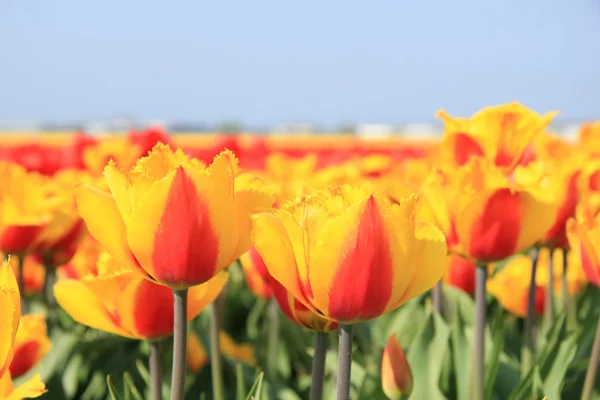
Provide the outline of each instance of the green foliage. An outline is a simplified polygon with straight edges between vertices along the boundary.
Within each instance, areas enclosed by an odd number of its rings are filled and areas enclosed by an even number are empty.
[[[443,317],[433,311],[427,293],[377,320],[355,325],[351,387],[351,398],[361,400],[385,399],[381,386],[381,355],[389,337],[393,332],[407,352],[407,357],[413,373],[414,384],[410,400],[428,399],[469,400],[471,387],[474,314],[474,302],[470,296],[454,288],[444,287]],[[571,324],[561,308],[552,326],[538,330],[536,337],[536,354],[533,367],[522,377],[519,362],[524,326],[519,319],[503,310],[492,298],[488,305],[488,322],[486,334],[486,400],[492,400],[567,399],[579,399],[599,315],[600,290],[589,286],[577,297],[573,308],[577,310],[576,325]],[[50,326],[53,348],[31,372],[15,380],[17,385],[39,372],[49,391],[41,398],[67,400],[132,400],[149,399],[148,344],[96,331],[76,324],[60,310],[58,317]],[[275,376],[267,379],[262,374],[266,365],[268,320],[266,302],[256,298],[250,293],[236,267],[227,291],[224,328],[237,343],[251,343],[254,347],[258,365],[252,366],[238,360],[223,358],[226,399],[287,400],[308,399],[311,381],[313,334],[281,316]],[[335,399],[337,364],[337,332],[331,332],[329,338],[324,383],[324,399]],[[187,399],[212,398],[210,368],[207,364],[197,374],[187,373]],[[165,339],[162,344],[162,380],[163,398],[169,398],[171,339]],[[208,349],[208,312],[204,312],[189,325]]]

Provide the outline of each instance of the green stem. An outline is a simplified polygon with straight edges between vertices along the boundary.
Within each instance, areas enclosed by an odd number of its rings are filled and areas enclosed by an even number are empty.
[[[589,362],[588,368],[586,373],[582,395],[581,400],[591,400],[592,398],[594,386],[598,368],[598,363],[600,359],[600,317],[599,319],[595,339],[593,345],[592,351]]]
[[[567,326],[570,331],[577,329],[577,313],[576,308],[575,301],[573,297],[569,295],[568,280],[567,274],[568,270],[568,252],[566,249],[563,253],[563,272],[561,281],[562,291],[562,296],[563,304],[567,317]]]
[[[443,311],[443,289],[442,284],[443,286],[442,280],[441,280],[436,283],[432,290],[432,301],[434,310],[439,314],[442,315]]]
[[[43,303],[46,308],[48,321],[53,323],[49,323],[48,325],[49,331],[53,325],[54,326],[57,319],[56,304],[53,292],[53,286],[55,273],[55,269],[51,259],[51,255],[45,254],[43,258],[45,276],[44,277],[44,281],[42,293],[42,299]]]
[[[17,253],[13,255],[17,259],[18,277],[18,285],[20,296],[21,311],[21,315],[27,314],[29,310],[25,289],[24,270],[24,262],[25,254],[21,253]]]
[[[475,297],[476,305],[475,330],[475,336],[473,390],[473,400],[484,400],[485,380],[485,333],[487,306],[487,294],[486,290],[487,276],[487,266],[483,264],[477,266],[476,271]]]
[[[532,264],[530,281],[528,293],[527,312],[525,323],[524,340],[524,345],[522,349],[521,370],[523,377],[530,370],[535,354],[535,341],[534,337],[535,323],[535,309],[536,279],[538,260],[538,253],[535,249],[532,256]]]
[[[544,311],[545,323],[546,327],[551,327],[554,323],[554,282],[553,259],[553,249],[550,249],[550,253],[549,264],[547,288],[545,295],[545,304]]]
[[[162,400],[162,391],[161,368],[161,364],[160,341],[149,341],[150,350],[149,353],[149,367],[151,383],[151,400]]]
[[[350,400],[350,395],[351,371],[352,357],[353,327],[354,325],[347,325],[339,324],[339,349],[337,387],[337,400]]]
[[[325,371],[325,363],[328,344],[328,333],[316,332],[314,339],[314,353],[312,365],[311,381],[310,400],[322,400],[323,396],[323,386]]]
[[[185,395],[186,354],[187,338],[187,300],[188,288],[181,290],[174,290],[174,324],[172,377],[171,388],[171,400],[183,400]]]
[[[267,376],[272,379],[276,375],[277,363],[278,335],[279,337],[279,306],[275,298],[270,299],[268,314],[269,312],[268,344],[267,361]]]
[[[211,304],[210,332],[210,350],[211,368],[213,392],[213,400],[224,400],[223,376],[222,371],[222,361],[220,351],[220,344],[219,335],[220,327],[219,298]]]

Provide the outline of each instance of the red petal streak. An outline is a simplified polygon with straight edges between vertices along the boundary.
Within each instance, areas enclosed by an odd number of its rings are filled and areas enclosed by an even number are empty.
[[[519,237],[522,216],[521,209],[521,202],[519,196],[511,193],[509,189],[500,189],[493,194],[488,200],[481,217],[473,224],[470,234],[471,239],[470,246],[470,254],[475,260],[483,262],[503,260],[515,252]]]
[[[330,288],[329,315],[332,319],[342,322],[371,319],[380,315],[385,309],[390,299],[392,292],[393,270],[389,241],[381,215],[372,196],[368,201],[358,226],[355,238],[355,242],[350,244],[340,256],[341,262]]]
[[[39,342],[35,341],[29,341],[15,348],[14,356],[9,368],[12,378],[17,378],[26,373],[34,366],[37,360],[38,351],[39,347]]]
[[[459,256],[452,256],[451,262],[447,272],[447,281],[449,284],[458,288],[469,294],[473,294],[475,287],[475,281],[476,265],[473,263]]]
[[[580,247],[581,260],[583,269],[587,277],[591,283],[595,285],[600,287],[600,272],[599,270],[600,266],[597,262],[596,257],[592,257],[591,257],[586,248],[582,243]],[[594,258],[594,261],[591,259]]]
[[[210,210],[204,199],[199,196],[194,183],[182,167],[178,167],[165,206],[164,212],[155,236],[153,255],[154,278],[158,281],[176,285],[190,286],[201,284],[211,279],[216,271],[216,265],[219,249],[219,240],[213,231],[210,220]]]
[[[133,307],[135,326],[136,332],[141,336],[147,338],[155,338],[172,334],[173,330],[173,297],[172,290],[165,286],[159,285],[146,280],[140,282],[136,291]]]
[[[0,235],[0,251],[10,254],[15,254],[27,251],[43,228],[44,227],[36,225],[34,226],[8,226]]]
[[[456,164],[461,166],[465,164],[474,156],[483,156],[484,152],[480,145],[471,137],[467,134],[463,133],[458,133],[453,135],[454,139],[453,143],[454,151],[453,151]]]
[[[568,246],[568,243],[565,230],[568,219],[574,216],[578,198],[577,184],[579,173],[575,173],[570,178],[567,185],[564,199],[557,212],[555,222],[546,235],[545,241],[550,243],[554,248],[563,248]]]

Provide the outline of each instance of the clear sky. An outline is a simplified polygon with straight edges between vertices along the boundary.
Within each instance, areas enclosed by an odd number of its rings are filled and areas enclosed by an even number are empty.
[[[253,124],[272,124],[287,120],[307,120],[331,125],[344,121],[382,123],[432,120],[436,109],[443,107],[453,114],[468,115],[480,107],[516,99],[540,111],[559,109],[566,118],[600,118],[600,0],[439,0],[433,1],[269,0],[174,0],[170,1],[134,0],[0,0],[0,121],[46,120],[59,122],[124,115],[169,121],[199,121],[213,123],[230,118]]]

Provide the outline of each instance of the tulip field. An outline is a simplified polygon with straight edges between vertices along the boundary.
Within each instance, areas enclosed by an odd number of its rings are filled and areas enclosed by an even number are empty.
[[[567,140],[552,132],[553,110],[539,113],[516,102],[483,108],[469,117],[456,117],[441,109],[436,115],[445,125],[440,139],[411,139],[410,134],[382,139],[367,139],[349,135],[262,136],[246,134],[176,134],[154,127],[97,137],[81,132],[0,135],[0,399],[115,400],[209,399],[220,400],[374,399],[459,400],[600,399],[600,146],[600,122],[583,122],[576,140]]]

